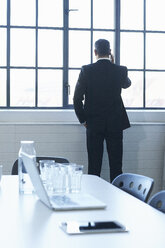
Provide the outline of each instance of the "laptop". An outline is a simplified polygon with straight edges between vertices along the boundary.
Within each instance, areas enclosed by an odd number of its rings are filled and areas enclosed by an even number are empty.
[[[107,205],[90,194],[85,194],[81,192],[80,193],[55,194],[50,196],[47,192],[40,177],[38,170],[35,163],[34,156],[29,155],[25,153],[22,153],[22,156],[25,168],[30,177],[35,191],[40,200],[47,206],[51,209],[54,210],[67,210],[98,209],[104,209]]]

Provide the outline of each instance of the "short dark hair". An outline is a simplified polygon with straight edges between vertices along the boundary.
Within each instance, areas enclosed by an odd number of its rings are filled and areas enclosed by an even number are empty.
[[[100,39],[96,41],[95,44],[95,48],[96,50],[98,55],[101,56],[105,56],[110,55],[110,42],[108,40],[104,39]]]

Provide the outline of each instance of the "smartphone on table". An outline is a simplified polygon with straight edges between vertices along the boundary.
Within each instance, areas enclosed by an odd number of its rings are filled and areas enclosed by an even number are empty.
[[[67,222],[62,222],[60,225],[60,226],[64,232],[65,232],[68,234],[81,234],[90,233],[94,233],[117,232],[125,232],[127,231],[125,226],[124,226],[120,223],[116,221],[69,221]]]

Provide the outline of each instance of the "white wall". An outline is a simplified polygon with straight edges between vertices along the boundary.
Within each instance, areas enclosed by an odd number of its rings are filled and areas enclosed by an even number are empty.
[[[0,163],[4,165],[3,174],[10,174],[11,172],[12,165],[17,158],[21,140],[34,140],[37,153],[38,156],[58,156],[65,157],[70,161],[85,165],[85,172],[87,172],[87,164],[86,141],[85,130],[83,126],[79,125],[76,119],[73,119],[72,123],[63,121],[59,122],[48,121],[48,119],[44,119],[41,121],[34,121],[26,116],[27,120],[23,122],[23,120],[19,121],[11,120],[6,121],[2,118],[3,120],[0,124]],[[124,132],[124,143],[123,166],[124,172],[132,172],[142,174],[154,178],[155,182],[153,193],[154,193],[162,189],[163,181],[164,156],[165,146],[165,126],[164,122],[146,122],[142,122],[132,123],[132,127]],[[109,175],[108,160],[106,152],[104,152],[102,175],[101,175],[104,179],[109,180]]]

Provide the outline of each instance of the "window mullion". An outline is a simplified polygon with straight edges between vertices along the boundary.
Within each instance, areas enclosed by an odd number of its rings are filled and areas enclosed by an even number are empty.
[[[93,61],[93,0],[91,0],[91,64]]]
[[[147,107],[146,106],[146,0],[144,0],[144,67],[143,80],[144,84],[143,85],[143,108]]]
[[[63,42],[63,107],[69,106],[68,105],[68,93],[69,89],[68,80],[68,44],[69,40],[68,35],[68,29],[69,23],[68,25],[69,19],[68,17],[69,13],[69,2],[68,0],[64,0],[63,3],[64,3],[63,14],[64,29]]]
[[[120,2],[120,0],[116,0],[114,5],[115,9],[115,62],[116,64],[120,64],[120,5],[121,7]]]
[[[35,63],[36,68],[35,69],[35,107],[39,106],[38,105],[38,0],[36,0],[36,44]]]
[[[6,84],[7,90],[7,106],[9,109],[10,105],[10,0],[7,0],[7,86]]]

